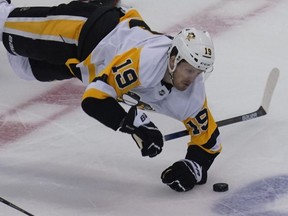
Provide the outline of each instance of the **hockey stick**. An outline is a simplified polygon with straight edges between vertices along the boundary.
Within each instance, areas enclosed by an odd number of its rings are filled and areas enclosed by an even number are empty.
[[[1,197],[0,198],[0,202],[1,202],[19,211],[29,216],[34,216],[34,215],[17,206],[5,199]]]
[[[260,107],[255,111],[250,113],[245,114],[230,118],[219,121],[216,122],[218,126],[219,127],[228,125],[233,124],[235,123],[249,120],[263,116],[267,114],[275,87],[277,83],[279,75],[280,72],[278,68],[274,68],[270,73],[265,87],[264,93]],[[167,141],[181,137],[188,135],[190,134],[187,130],[183,130],[181,131],[165,135],[163,140]]]

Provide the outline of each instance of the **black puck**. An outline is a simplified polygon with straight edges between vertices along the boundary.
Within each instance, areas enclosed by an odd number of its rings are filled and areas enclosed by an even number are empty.
[[[217,183],[213,185],[213,191],[218,192],[223,192],[228,191],[229,188],[227,183]]]

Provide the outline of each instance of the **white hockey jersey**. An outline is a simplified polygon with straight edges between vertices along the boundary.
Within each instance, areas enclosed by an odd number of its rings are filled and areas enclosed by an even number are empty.
[[[141,101],[150,105],[155,111],[179,120],[183,122],[191,135],[191,144],[202,146],[203,149],[213,154],[221,151],[221,145],[219,139],[217,126],[207,106],[203,76],[199,75],[191,86],[184,91],[179,91],[173,87],[170,91],[161,82],[167,69],[168,61],[168,57],[167,52],[171,44],[171,39],[164,35],[154,33],[144,28],[132,25],[131,20],[142,19],[140,15],[132,9],[128,11],[116,28],[105,37],[95,48],[86,60],[77,64],[77,67],[81,70],[82,80],[88,86],[82,98],[93,97],[100,99],[110,97],[117,98],[128,92],[132,92],[138,95]],[[96,77],[106,77],[106,82],[92,82]]]

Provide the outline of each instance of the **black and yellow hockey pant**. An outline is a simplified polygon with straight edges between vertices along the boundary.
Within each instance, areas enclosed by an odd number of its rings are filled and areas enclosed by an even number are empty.
[[[119,9],[110,7],[98,7],[92,4],[81,3],[77,1],[73,1],[68,4],[63,4],[52,7],[27,7],[15,8],[10,14],[5,24],[3,35],[3,43],[8,52],[14,55],[19,55],[28,58],[33,74],[37,80],[44,81],[61,80],[75,77],[65,65],[66,61],[70,58],[76,58],[80,60],[84,60],[100,41],[118,24],[121,13]]]

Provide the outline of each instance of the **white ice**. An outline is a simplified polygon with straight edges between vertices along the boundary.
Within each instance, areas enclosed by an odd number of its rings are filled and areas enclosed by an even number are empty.
[[[288,216],[288,92],[288,51],[288,25],[288,0],[217,0],[203,1],[181,0],[127,0],[123,2],[139,9],[147,23],[155,30],[173,34],[183,28],[194,25],[209,30],[214,38],[216,53],[216,62],[214,71],[206,83],[208,102],[216,120],[220,120],[256,110],[260,104],[266,80],[271,69],[277,66],[280,70],[280,78],[267,116],[220,128],[223,146],[222,154],[217,158],[210,170],[207,184],[195,187],[192,191],[185,193],[176,193],[160,182],[160,174],[164,169],[185,156],[188,137],[179,138],[166,143],[162,154],[155,158],[142,158],[138,149],[130,137],[106,128],[85,114],[80,108],[82,86],[76,81],[45,83],[24,81],[16,77],[9,66],[5,51],[1,44],[0,75],[0,108],[1,138],[9,136],[10,141],[0,143],[0,196],[37,216],[158,216],[193,215],[218,216]],[[182,124],[170,118],[153,113],[147,113],[164,134],[184,129]],[[61,0],[52,0],[48,2],[32,0],[12,0],[16,6],[56,5]],[[24,214],[0,202],[0,216],[19,216]],[[230,189],[227,193],[217,193],[212,191],[212,185],[217,182],[228,182]],[[61,85],[71,85],[80,91],[72,92],[66,91],[61,96]],[[29,131],[32,124],[37,128],[24,136],[17,136],[25,130]],[[51,100],[39,98],[48,92],[53,92]],[[12,123],[11,130],[6,131],[8,123]],[[18,123],[19,131],[13,126],[13,122]],[[61,115],[53,116],[53,112]],[[6,128],[4,134],[2,128]]]

